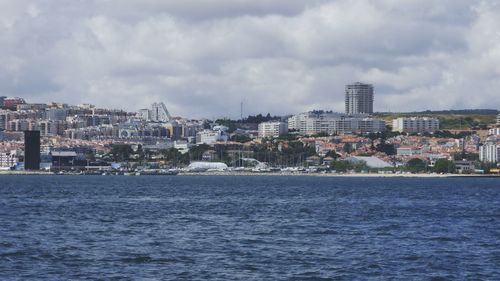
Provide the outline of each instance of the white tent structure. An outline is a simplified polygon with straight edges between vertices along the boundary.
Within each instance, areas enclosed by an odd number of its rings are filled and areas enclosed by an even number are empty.
[[[360,156],[351,156],[353,157],[348,157],[346,160],[353,163],[366,162],[367,167],[379,169],[383,168],[394,167],[391,164],[376,157],[370,156],[372,157]]]
[[[192,171],[206,171],[210,170],[223,171],[228,169],[228,167],[225,163],[217,162],[192,162],[187,168],[187,170]]]

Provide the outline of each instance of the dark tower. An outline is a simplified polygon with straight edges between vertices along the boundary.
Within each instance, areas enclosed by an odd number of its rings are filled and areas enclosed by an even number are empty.
[[[40,131],[24,131],[24,137],[25,151],[24,162],[25,170],[40,170]]]

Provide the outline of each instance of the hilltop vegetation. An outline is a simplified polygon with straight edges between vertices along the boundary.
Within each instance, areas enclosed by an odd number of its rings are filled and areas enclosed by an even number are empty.
[[[389,122],[393,119],[400,117],[406,117],[415,116],[436,118],[440,120],[440,125],[442,130],[457,130],[480,129],[486,129],[490,125],[496,123],[496,117],[499,112],[498,110],[486,109],[473,109],[471,110],[454,110],[432,111],[429,110],[420,112],[388,113],[389,112],[376,113],[375,115]]]

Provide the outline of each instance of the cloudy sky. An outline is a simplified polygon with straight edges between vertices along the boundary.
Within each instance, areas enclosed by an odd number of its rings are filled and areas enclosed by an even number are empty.
[[[173,115],[189,117],[239,117],[240,102],[244,101],[244,114],[266,113],[277,114],[294,113],[315,109],[343,111],[343,91],[346,83],[360,81],[375,84],[375,111],[403,111],[433,109],[500,108],[500,5],[497,0],[439,0],[174,0],[0,0],[0,95],[23,97],[32,102],[59,101],[74,104],[87,102],[102,107],[122,108],[133,111],[156,101],[164,101]]]

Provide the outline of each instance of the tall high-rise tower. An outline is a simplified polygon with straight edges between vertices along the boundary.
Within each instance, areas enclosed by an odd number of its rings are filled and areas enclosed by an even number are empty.
[[[345,108],[346,114],[372,114],[373,110],[374,92],[373,85],[369,84],[365,84],[358,82],[352,84],[346,85],[345,92]]]
[[[25,146],[24,163],[25,170],[40,170],[40,131],[24,131],[24,142]]]
[[[164,103],[160,102],[161,103],[153,103],[152,106],[150,117],[151,120],[157,122],[167,122],[171,120],[172,118]]]

